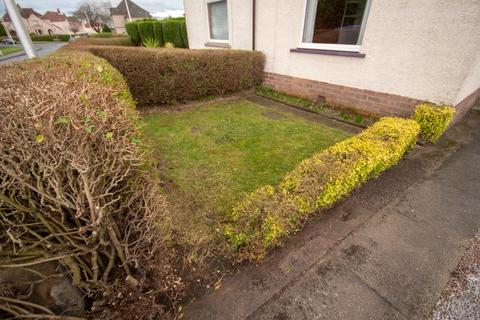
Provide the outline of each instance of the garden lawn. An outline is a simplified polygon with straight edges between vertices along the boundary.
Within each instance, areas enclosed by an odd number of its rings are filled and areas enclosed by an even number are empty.
[[[314,153],[350,136],[350,134],[334,128],[328,127],[320,123],[304,119],[289,113],[269,108],[244,100],[192,108],[182,111],[158,113],[145,116],[145,132],[161,163],[161,171],[167,183],[165,188],[168,193],[175,193],[178,202],[186,201],[191,209],[196,212],[200,210],[215,215],[224,215],[249,192],[267,184],[275,185],[302,160],[308,158]]]
[[[17,52],[23,51],[23,48],[19,47],[2,47],[4,48],[0,48],[0,50],[4,56]]]

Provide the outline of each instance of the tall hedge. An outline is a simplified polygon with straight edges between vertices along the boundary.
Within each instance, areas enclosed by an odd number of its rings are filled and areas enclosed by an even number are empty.
[[[153,21],[142,21],[138,23],[138,30],[140,37],[142,43],[148,39],[154,39],[154,32],[153,25]]]
[[[258,52],[230,50],[177,50],[98,46],[89,48],[93,53],[106,59],[123,74],[135,99],[142,105],[155,105],[176,103],[214,95],[219,95],[236,92],[240,90],[253,88],[263,82],[264,55]]]
[[[0,37],[5,36],[7,36],[6,30],[5,29],[3,25],[3,24],[0,23]]]
[[[128,34],[131,40],[135,45],[139,45],[141,42],[140,33],[139,35],[138,27],[138,23],[134,22],[129,22],[125,24],[127,34]]]
[[[188,35],[187,30],[187,26],[185,21],[181,21],[180,25],[180,29],[183,41],[184,46],[185,48],[189,48]]]
[[[163,31],[162,22],[160,21],[153,21],[153,23],[152,28],[153,26],[154,39],[158,42],[161,47],[163,47],[164,43]]]
[[[181,21],[175,20],[168,20],[163,22],[163,29],[164,39],[165,43],[169,42],[173,44],[176,48],[182,48],[186,47],[183,41],[182,35],[181,32]]]

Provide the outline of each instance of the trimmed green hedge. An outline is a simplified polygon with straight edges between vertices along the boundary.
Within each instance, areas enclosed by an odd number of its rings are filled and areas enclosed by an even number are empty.
[[[163,47],[164,43],[163,31],[162,22],[160,21],[154,21],[153,24],[153,28],[154,38],[157,42],[158,41],[160,47]]]
[[[129,36],[131,40],[135,45],[139,45],[141,42],[140,34],[138,30],[138,23],[136,22],[129,22],[125,24],[126,31]]]
[[[163,24],[163,31],[164,39],[165,43],[169,42],[173,44],[176,48],[184,48],[185,46],[182,38],[180,25],[182,21],[168,20],[170,21],[165,21]]]
[[[187,26],[185,21],[181,21],[180,26],[181,35],[183,40],[183,43],[185,48],[189,48],[188,35],[187,30]]]
[[[131,39],[134,44],[139,45],[148,38],[158,42],[162,46],[168,42],[173,44],[177,48],[188,48],[188,38],[185,20],[184,18],[175,18],[162,20],[147,19],[126,23],[126,30]]]
[[[34,41],[65,41],[63,42],[69,41],[70,37],[70,35],[66,34],[60,34],[56,35],[31,35],[31,40]]]
[[[82,48],[95,54],[106,59],[123,74],[135,99],[142,105],[154,105],[178,103],[210,96],[221,95],[240,91],[246,89],[251,89],[263,82],[264,55],[258,52],[234,50],[192,50],[170,49],[153,49],[130,47],[94,46]]]
[[[438,106],[431,104],[426,103],[417,106],[415,110],[414,119],[420,124],[422,136],[423,139],[428,142],[435,143],[441,136],[446,129],[447,129],[453,118],[455,113],[455,109],[450,106]]]
[[[155,39],[154,36],[153,22],[151,21],[142,21],[138,23],[138,30],[140,37],[142,43],[148,39]]]
[[[328,208],[349,194],[352,190],[361,185],[371,178],[376,177],[395,164],[415,145],[421,127],[416,121],[398,118],[383,118],[376,123],[358,135],[338,143],[325,150],[319,152],[310,158],[303,161],[285,177],[278,187],[266,186],[261,188],[249,195],[232,210],[231,222],[225,231],[225,235],[234,249],[238,252],[240,259],[258,260],[264,256],[269,248],[280,244],[286,236],[296,231],[309,216],[318,209]]]

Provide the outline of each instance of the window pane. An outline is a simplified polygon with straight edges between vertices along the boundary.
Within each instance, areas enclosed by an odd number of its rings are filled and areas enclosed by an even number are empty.
[[[367,0],[307,0],[307,7],[303,40],[304,43],[318,43],[355,45],[360,44],[359,37],[361,31],[362,23],[367,2]]]
[[[210,35],[211,39],[220,40],[228,40],[228,19],[227,0],[222,0],[224,1],[219,1],[208,3],[208,7],[210,30]]]

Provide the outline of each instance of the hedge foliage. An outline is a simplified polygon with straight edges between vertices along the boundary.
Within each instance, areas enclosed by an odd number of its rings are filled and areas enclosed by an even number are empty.
[[[413,120],[394,118],[383,118],[376,123],[358,135],[345,140],[330,147],[301,162],[296,168],[286,175],[278,187],[266,186],[259,189],[249,195],[233,209],[229,226],[225,229],[225,234],[233,248],[238,250],[240,259],[249,259],[254,260],[261,259],[269,248],[279,244],[289,234],[296,231],[311,213],[319,209],[328,208],[347,195],[355,188],[366,182],[369,178],[376,177],[399,161],[415,144],[420,128],[419,124]]]
[[[180,26],[182,22],[180,21],[172,20],[168,20],[164,22],[163,23],[163,31],[164,39],[165,43],[169,42],[173,44],[176,48],[185,48],[186,46],[183,41],[182,35],[181,32],[181,28]]]
[[[136,48],[122,47],[93,46],[88,48],[93,53],[106,59],[123,74],[135,99],[142,105],[172,104],[210,96],[227,94],[254,87],[263,81],[264,55],[258,52],[231,50],[192,50]]]
[[[148,19],[141,20],[130,22],[126,24],[126,30],[131,39],[134,44],[139,45],[148,38],[158,41],[162,46],[168,42],[173,44],[177,48],[188,48],[188,39],[185,18],[171,18],[162,20]]]
[[[448,106],[438,106],[431,104],[426,103],[417,106],[415,110],[414,119],[420,124],[422,136],[423,139],[428,142],[435,143],[441,136],[446,129],[447,129],[453,118],[455,113],[455,108]]]
[[[138,23],[136,22],[127,22],[125,25],[126,31],[129,36],[131,40],[135,45],[139,45],[141,42],[140,34],[138,28]]]
[[[133,100],[122,75],[103,59],[86,52],[61,52],[44,58],[0,66],[0,171],[0,241],[2,245],[2,264],[30,263],[35,264],[40,260],[56,260],[68,270],[74,284],[90,297],[101,297],[108,305],[127,284],[125,278],[129,277],[142,290],[143,284],[152,282],[143,279],[151,265],[171,265],[167,257],[170,251],[165,246],[166,229],[156,230],[166,212],[165,197],[161,192],[148,156],[140,140],[139,118]],[[177,278],[169,271],[159,271],[157,278],[164,293],[172,288]],[[30,317],[38,310],[20,302],[17,307],[9,309]],[[23,293],[12,290],[12,298],[21,299]],[[9,283],[3,283],[5,289],[2,295],[10,295]],[[115,306],[113,318],[121,318],[118,310],[118,301]],[[5,301],[0,301],[0,317],[3,318]],[[52,314],[36,318],[51,318]],[[149,262],[160,257],[162,261]]]
[[[189,48],[188,35],[186,21],[181,21],[180,26],[181,35],[183,40],[184,46],[187,48]]]
[[[138,23],[138,31],[142,42],[147,40],[148,39],[154,39],[154,35],[153,22],[151,21],[142,21]]]
[[[59,34],[55,35],[31,35],[31,40],[34,41],[65,41],[63,42],[69,41],[70,37],[70,35],[68,34]]]
[[[158,41],[160,47],[163,47],[164,45],[164,41],[162,24],[161,21],[154,21],[153,24],[153,26],[154,40]]]

